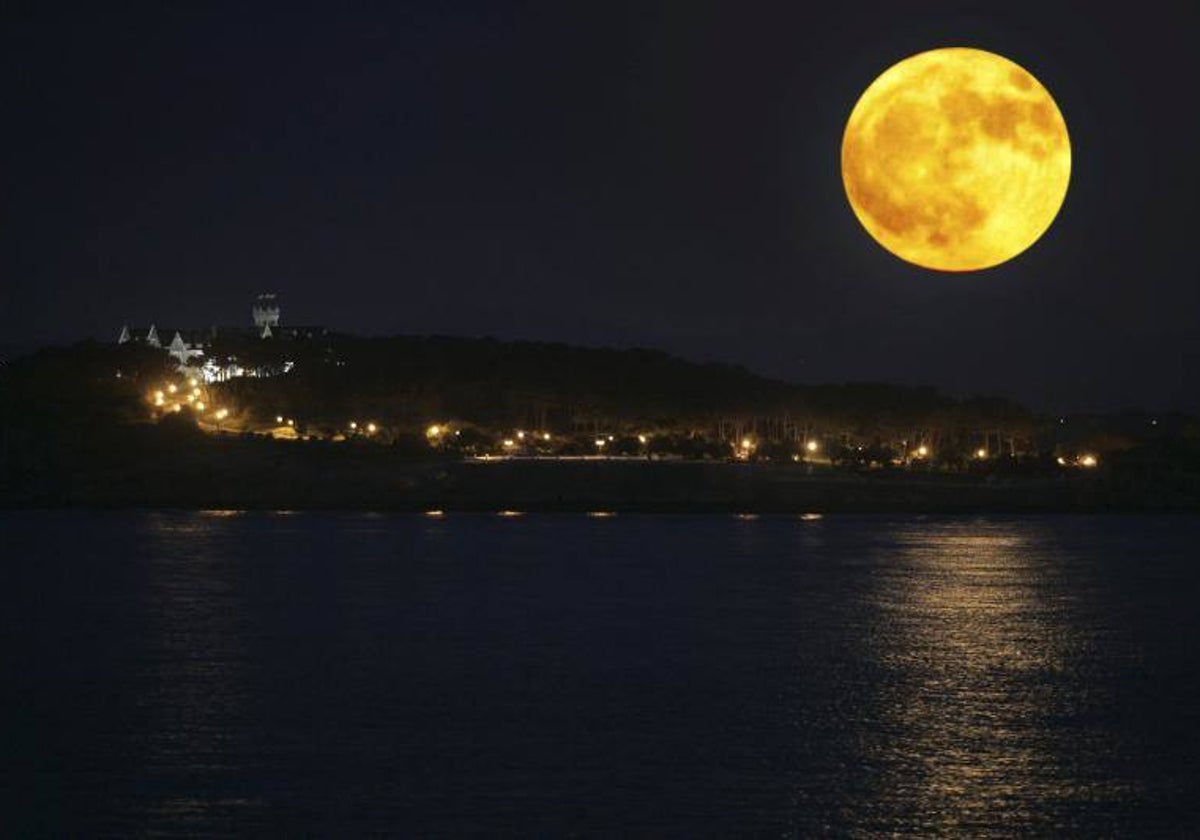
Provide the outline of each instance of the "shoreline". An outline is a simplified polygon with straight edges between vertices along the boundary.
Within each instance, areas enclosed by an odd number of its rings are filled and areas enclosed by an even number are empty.
[[[401,461],[396,459],[300,462],[286,459],[265,464],[234,459],[214,462],[208,459],[128,470],[108,469],[68,474],[16,489],[0,488],[0,509],[16,510],[76,508],[186,510],[424,512],[492,513],[508,510],[530,513],[583,513],[601,511],[620,513],[797,515],[807,513],[1006,514],[1035,513],[1200,513],[1200,501],[1188,492],[1121,483],[1104,474],[1050,477],[923,473],[846,473],[824,470],[811,473],[802,465],[752,465],[722,462],[582,461]]]

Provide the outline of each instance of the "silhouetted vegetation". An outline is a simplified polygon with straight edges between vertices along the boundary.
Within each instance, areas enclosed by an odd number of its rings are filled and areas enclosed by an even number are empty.
[[[1086,504],[1073,488],[1069,505],[1195,509],[1200,495],[1200,426],[1192,417],[1127,413],[1106,417],[1042,417],[1006,399],[953,399],[934,390],[875,383],[806,386],[765,379],[736,366],[690,363],[656,351],[591,349],[563,345],[449,338],[366,338],[332,335],[308,341],[248,341],[221,349],[249,367],[293,367],[286,375],[236,379],[214,386],[249,430],[255,418],[270,425],[278,414],[297,418],[296,433],[323,440],[274,441],[260,436],[208,435],[191,412],[159,414],[148,409],[146,392],[174,375],[174,363],[159,349],[82,343],[13,360],[0,369],[0,498],[10,503],[211,503],[220,497],[246,504],[289,496],[293,503],[358,504],[371,492],[398,504],[443,503],[454,493],[428,475],[442,475],[459,488],[480,480],[477,473],[446,472],[448,463],[490,453],[726,461],[732,458],[786,465],[815,480],[832,480],[838,471],[881,479],[900,469],[910,482],[952,471],[966,481],[1087,483]],[[658,476],[659,506],[686,508],[693,493],[686,487],[669,487]],[[351,416],[378,422],[378,434],[339,442]],[[1085,476],[1067,461],[1084,451],[1098,454],[1101,466]],[[431,421],[452,425],[454,432],[432,445],[424,430]],[[795,490],[773,485],[759,501],[783,505]],[[546,486],[547,499],[566,505],[576,490]],[[521,429],[540,430],[509,451],[501,445]],[[803,443],[820,440],[819,456],[808,459]],[[472,504],[482,504],[487,492],[472,484]],[[1047,489],[1038,504],[1055,506]],[[915,455],[918,442],[929,454]]]

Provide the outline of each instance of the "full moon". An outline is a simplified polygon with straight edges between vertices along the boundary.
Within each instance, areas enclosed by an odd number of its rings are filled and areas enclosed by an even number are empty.
[[[1071,171],[1071,149],[1065,122],[1050,93],[1028,71],[1000,55],[973,48],[941,48],[911,56],[890,67],[866,89],[852,111],[844,132],[841,154],[843,180],[849,202],[860,222],[877,242],[899,258],[925,268],[954,272],[981,270],[1008,261],[1034,244],[1051,225],[1065,198]]]

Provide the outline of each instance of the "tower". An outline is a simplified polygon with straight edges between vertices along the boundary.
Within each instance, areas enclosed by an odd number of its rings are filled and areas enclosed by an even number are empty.
[[[253,321],[261,334],[265,327],[278,327],[280,319],[280,308],[277,302],[276,295],[272,293],[265,293],[258,296],[252,308]]]

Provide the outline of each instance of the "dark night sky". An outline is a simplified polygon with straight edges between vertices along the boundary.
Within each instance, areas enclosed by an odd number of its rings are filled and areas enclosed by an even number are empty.
[[[1200,407],[1200,293],[1196,265],[1198,17],[1195,4],[997,3],[745,3],[500,3],[395,3],[349,12],[329,3],[275,13],[262,4],[28,5],[4,12],[4,238],[0,279],[0,345],[114,336],[122,324],[247,323],[253,294],[273,289],[283,296],[285,320],[369,333],[448,333],[657,347],[689,357],[743,363],[758,371],[799,381],[887,380],[1010,395],[1046,409]],[[1072,133],[1074,173],[1064,209],[1045,238],[1013,262],[979,274],[943,275],[908,266],[883,251],[862,231],[843,197],[838,154],[844,121],[861,91],[892,62],[923,49],[974,45],[1003,54],[1031,70],[1053,93]]]

